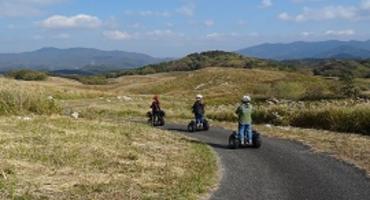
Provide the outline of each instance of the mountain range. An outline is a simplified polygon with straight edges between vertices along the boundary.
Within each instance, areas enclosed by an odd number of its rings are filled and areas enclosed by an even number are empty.
[[[328,40],[330,41],[312,42],[307,42],[279,43],[274,44],[268,43],[254,46],[236,51],[245,56],[249,56],[268,59],[281,60],[305,59],[309,58],[318,59],[328,58],[347,59],[365,59],[370,58],[370,40],[366,41],[348,41]]]
[[[168,60],[153,57],[145,54],[120,51],[104,51],[96,49],[86,48],[79,48],[61,49],[49,47],[47,48],[43,48],[32,52],[0,54],[0,71],[5,71],[23,68],[28,68],[37,70],[56,71],[65,70],[70,72],[71,70],[80,71],[91,71],[95,72],[104,71],[121,70],[129,68],[139,67],[144,65],[157,63]]]
[[[212,60],[213,56],[216,52],[204,54],[193,54],[177,62],[165,62],[173,59],[156,58],[145,54],[139,53],[120,51],[106,51],[89,48],[77,48],[61,49],[49,47],[40,49],[35,51],[20,53],[6,53],[0,54],[0,72],[5,72],[10,70],[26,68],[36,70],[43,70],[57,74],[62,75],[78,74],[83,75],[97,74],[112,71],[124,71],[128,69],[137,68],[144,66],[146,70],[163,71],[168,68],[174,68],[175,65],[178,70],[193,68],[197,68],[198,64],[203,67],[212,65],[223,66],[227,64],[234,65],[236,61],[240,62],[242,65],[255,66],[257,61],[263,65],[267,63],[276,65],[278,62],[264,62],[260,59],[281,60],[296,60],[319,59],[326,59],[331,58],[348,60],[365,59],[370,58],[370,40],[366,41],[344,41],[331,40],[319,42],[296,42],[284,44],[282,43],[270,44],[268,43],[243,49],[235,52],[247,57],[240,58],[236,55],[231,56],[227,54],[228,59],[233,57],[232,62],[227,62],[230,60]],[[207,58],[208,63],[202,61],[200,58]],[[259,59],[252,59],[251,57],[261,58]],[[162,69],[155,69],[155,66],[159,67]],[[288,64],[297,63],[298,62],[292,62]],[[316,64],[320,62],[313,62]],[[221,59],[224,54],[222,53]],[[160,63],[160,65],[154,65]]]

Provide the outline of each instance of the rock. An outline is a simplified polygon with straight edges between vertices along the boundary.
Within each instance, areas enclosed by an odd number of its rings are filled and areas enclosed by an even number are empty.
[[[53,100],[55,98],[52,96],[48,96],[47,99],[49,100]]]
[[[126,101],[131,101],[134,100],[130,97],[126,96],[122,96],[122,99]]]
[[[77,119],[79,118],[79,113],[77,112],[73,112],[71,115],[72,118]]]
[[[30,121],[32,119],[29,117],[23,117],[23,120],[26,121]]]
[[[29,121],[33,119],[30,117],[24,117],[18,116],[17,119],[20,120]]]
[[[199,85],[194,88],[196,90],[197,90],[205,86],[206,84],[203,83]]]

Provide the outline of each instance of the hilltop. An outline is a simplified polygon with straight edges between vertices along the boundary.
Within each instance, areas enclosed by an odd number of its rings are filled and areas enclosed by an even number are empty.
[[[141,74],[139,75],[147,74],[151,74],[163,72],[182,71],[191,71],[209,67],[216,67],[239,68],[270,68],[283,67],[284,65],[278,62],[270,60],[258,59],[259,58],[246,57],[236,53],[231,52],[219,51],[206,51],[206,52],[190,54],[180,59],[172,61],[149,65],[139,68],[123,72],[118,75]]]

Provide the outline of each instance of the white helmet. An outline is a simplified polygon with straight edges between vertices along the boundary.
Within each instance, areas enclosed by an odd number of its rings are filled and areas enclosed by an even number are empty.
[[[251,101],[251,97],[249,96],[243,96],[242,101],[245,102],[250,102]]]
[[[201,94],[197,94],[199,95],[196,95],[196,99],[203,99],[203,96]]]

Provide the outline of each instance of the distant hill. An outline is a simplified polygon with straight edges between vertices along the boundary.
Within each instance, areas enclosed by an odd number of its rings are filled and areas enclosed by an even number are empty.
[[[308,74],[326,76],[334,76],[339,77],[345,74],[350,74],[356,77],[366,78],[370,77],[370,60],[360,59],[302,59],[278,61],[266,59],[261,59],[253,57],[247,57],[233,52],[215,51],[206,51],[208,52],[194,53],[180,59],[161,63],[148,65],[138,68],[109,74],[109,76],[114,77],[125,75],[140,75],[166,72],[181,71],[191,71],[211,67],[236,68],[249,68],[247,69],[255,68],[270,69],[288,71],[293,71]]]
[[[283,64],[275,61],[255,58],[245,57],[236,53],[231,52],[217,51],[209,51],[205,52],[199,53],[194,53],[180,59],[161,63],[148,65],[140,68],[135,69],[122,72],[117,75],[144,74],[150,74],[163,72],[180,71],[190,71],[204,68],[209,67],[220,67],[243,68],[274,68],[283,67]]]
[[[162,62],[164,59],[155,58],[145,54],[136,53],[121,51],[104,51],[96,49],[86,48],[72,48],[68,49],[48,48],[44,48],[30,52],[0,54],[0,71],[5,71],[14,69],[25,68],[48,71],[69,70],[81,70],[87,72],[97,72],[119,70],[130,68],[139,67],[144,65]]]
[[[348,59],[303,59],[299,60],[292,60],[280,61],[288,67],[288,69],[301,70],[307,69],[311,71],[315,75],[327,76],[331,77],[335,76],[337,77],[345,75],[351,75],[355,77],[366,78],[370,78],[370,59],[366,60]]]
[[[271,44],[268,43],[239,50],[237,52],[245,56],[251,56],[260,58],[281,60],[302,59],[313,58],[317,59],[322,58],[352,59],[365,59],[370,58],[370,40],[366,41],[346,41],[328,40],[330,41],[314,42],[296,42],[284,44],[283,43]]]

